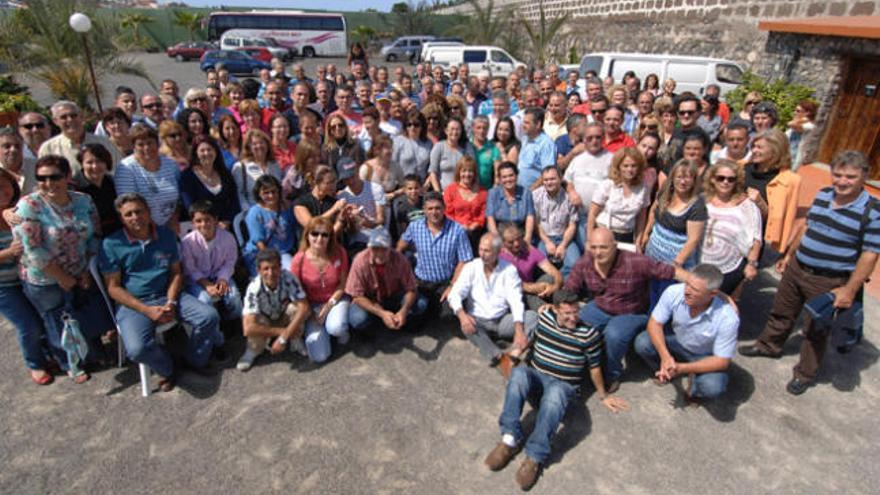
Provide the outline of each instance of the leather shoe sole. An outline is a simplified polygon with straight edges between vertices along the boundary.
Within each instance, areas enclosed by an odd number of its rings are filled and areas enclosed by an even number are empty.
[[[768,358],[777,359],[781,358],[782,354],[780,353],[773,353],[769,352],[758,346],[754,344],[748,345],[740,346],[738,350],[739,354],[746,357],[764,357]]]
[[[793,395],[797,396],[802,394],[810,387],[810,383],[806,383],[797,378],[793,378],[786,386],[787,392]]]

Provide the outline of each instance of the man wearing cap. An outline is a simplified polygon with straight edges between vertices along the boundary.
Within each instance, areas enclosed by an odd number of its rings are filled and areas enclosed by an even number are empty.
[[[390,330],[400,330],[406,324],[409,316],[417,316],[424,313],[428,305],[427,298],[418,294],[416,280],[409,263],[403,254],[391,249],[391,237],[384,228],[380,227],[373,230],[370,234],[366,249],[354,257],[346,283],[345,292],[353,299],[349,309],[349,323],[354,331],[361,331],[377,321],[381,321]]]
[[[357,172],[358,166],[356,162],[348,157],[342,157],[337,164],[337,174],[339,179],[346,186],[337,193],[337,199],[344,199],[346,203],[341,218],[346,230],[349,234],[347,246],[351,254],[363,248],[369,237],[369,230],[384,225],[385,217],[385,205],[386,199],[382,186],[373,182],[362,180]]]
[[[379,112],[380,118],[379,128],[383,132],[392,137],[401,134],[403,126],[401,122],[393,118],[391,110],[392,108],[392,102],[387,93],[381,93],[376,96],[376,106]]]

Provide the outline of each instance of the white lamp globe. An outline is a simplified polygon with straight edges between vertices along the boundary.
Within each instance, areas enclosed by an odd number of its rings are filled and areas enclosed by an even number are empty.
[[[86,15],[81,13],[75,13],[70,16],[69,20],[69,24],[74,31],[81,33],[86,33],[91,29],[92,25],[90,18]]]

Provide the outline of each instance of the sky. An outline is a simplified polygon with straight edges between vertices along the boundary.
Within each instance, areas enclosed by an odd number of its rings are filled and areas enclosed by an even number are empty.
[[[189,5],[194,7],[217,6],[222,5],[238,7],[273,8],[307,8],[314,9],[318,5],[327,10],[352,11],[358,11],[370,8],[385,12],[389,11],[391,6],[402,0],[322,0],[318,2],[311,0],[183,0]],[[159,3],[168,3],[164,1]]]

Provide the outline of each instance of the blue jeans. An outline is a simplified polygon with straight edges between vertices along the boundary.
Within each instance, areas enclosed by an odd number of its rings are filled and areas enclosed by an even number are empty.
[[[552,438],[565,414],[570,399],[577,390],[577,386],[540,372],[529,366],[518,366],[513,369],[507,386],[502,413],[499,419],[501,434],[511,434],[519,446],[524,438],[520,417],[526,400],[533,404],[538,404],[537,417],[534,427],[525,444],[525,451],[529,458],[540,464],[544,464],[550,453],[550,445]]]
[[[610,315],[599,308],[595,301],[591,301],[580,309],[580,317],[582,321],[600,329],[604,339],[606,360],[604,370],[604,378],[607,385],[619,380],[623,372],[623,360],[633,340],[640,331],[644,330],[648,320],[648,315],[636,314]]]
[[[23,281],[23,292],[33,306],[41,315],[50,352],[63,371],[69,370],[67,353],[61,346],[63,327],[62,316],[66,309],[70,309],[71,316],[79,322],[81,331],[89,346],[89,355],[86,362],[93,360],[95,350],[99,348],[99,341],[101,334],[113,328],[112,321],[99,291],[94,285],[88,290],[80,293],[75,298],[74,291],[66,292],[58,285],[37,286]]]
[[[0,314],[15,326],[20,349],[26,365],[30,370],[46,370],[46,360],[42,350],[41,338],[44,332],[43,322],[40,316],[25,295],[21,285],[0,287]]]
[[[357,331],[365,330],[374,323],[381,323],[381,320],[376,316],[370,313],[355,303],[349,304],[348,318],[348,322],[352,330]],[[429,301],[427,297],[417,292],[416,299],[411,308],[407,316],[408,320],[413,317],[424,314],[427,310]],[[383,308],[390,311],[398,311],[402,305],[405,294],[398,295],[393,295],[381,302]]]
[[[243,305],[240,293],[234,282],[230,281],[228,293],[218,301],[223,309],[223,319],[228,320],[232,320],[241,318]],[[187,284],[185,288],[186,292],[195,297],[202,303],[213,306],[215,302],[203,287],[197,284]]]
[[[173,370],[173,365],[170,356],[157,342],[155,332],[155,323],[143,314],[125,306],[118,306],[116,317],[127,354],[132,361],[145,364],[163,377],[171,377]],[[189,336],[185,358],[192,367],[202,367],[206,365],[214,348],[224,345],[224,338],[219,329],[219,315],[212,306],[202,303],[190,294],[182,292],[178,301],[178,320],[192,325],[192,332]],[[168,298],[164,296],[141,300],[144,304],[152,306],[163,306]]]
[[[726,391],[729,378],[727,372],[710,372],[696,375],[692,387],[691,396],[710,399],[718,397]],[[636,351],[643,360],[651,367],[652,371],[660,369],[660,357],[653,345],[647,331],[643,331],[636,338],[634,346]],[[696,354],[686,349],[679,343],[675,334],[668,330],[665,333],[666,347],[676,360],[687,362],[695,362],[712,355],[710,354]]]
[[[567,278],[572,268],[581,256],[581,252],[577,245],[576,240],[573,239],[568,245],[566,249],[561,270],[562,276]],[[562,236],[548,236],[554,244],[559,244],[562,240]],[[538,248],[541,252],[547,255],[546,247],[543,241],[539,241]]]
[[[305,324],[305,343],[311,362],[325,362],[331,355],[331,349],[330,336],[336,337],[341,345],[347,343],[350,335],[348,329],[349,301],[341,300],[331,308],[326,317],[323,324],[318,323],[315,317],[321,310],[323,304],[311,304],[312,315]]]

